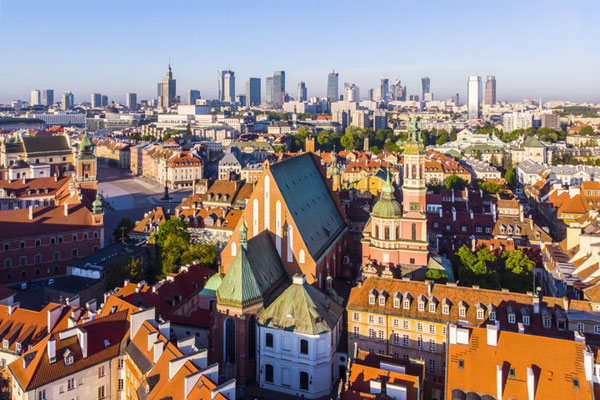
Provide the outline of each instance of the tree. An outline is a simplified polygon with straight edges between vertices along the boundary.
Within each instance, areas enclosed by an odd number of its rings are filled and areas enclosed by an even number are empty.
[[[446,143],[447,143],[447,138],[445,133],[441,135],[440,136],[435,143],[438,145],[442,145]]]
[[[178,218],[173,218],[175,219],[170,219],[161,225],[159,228],[156,239],[156,244],[161,248],[165,248],[165,242],[168,236],[173,235],[178,236],[188,243],[190,240],[190,235],[185,224],[182,220]]]
[[[536,267],[535,262],[530,259],[522,250],[517,249],[515,250],[505,251],[501,256],[504,263],[502,286],[514,291],[525,292],[532,289],[533,283],[533,274],[532,270]]]
[[[487,247],[479,250],[475,255],[467,246],[463,245],[456,254],[459,265],[458,270],[459,282],[464,286],[471,286],[475,284],[488,289],[497,289],[500,287],[499,278],[493,266],[496,261],[496,257],[491,253]]]
[[[502,168],[505,170],[512,168],[512,161],[510,153],[506,152],[508,153],[505,153],[502,159]]]
[[[445,284],[448,280],[448,278],[446,274],[440,270],[436,269],[428,269],[425,275],[425,279],[429,280],[433,280],[436,283]]]
[[[455,175],[452,175],[448,177],[444,183],[444,186],[448,189],[460,190],[464,190],[467,185],[467,182],[461,178]]]
[[[450,141],[456,141],[457,139],[457,131],[456,127],[453,126],[451,130],[449,135]]]
[[[496,194],[497,193],[501,190],[502,186],[498,184],[491,182],[478,182],[478,187],[483,191],[486,193],[492,194]]]
[[[182,255],[181,260],[182,265],[190,264],[197,260],[201,264],[212,266],[215,264],[217,257],[217,252],[215,244],[191,244]]]
[[[189,241],[184,239],[183,237],[177,234],[170,234],[165,238],[161,253],[162,269],[162,277],[166,277],[171,273],[175,273],[182,264],[182,257],[189,245]]]
[[[515,173],[514,169],[510,168],[508,170],[507,168],[504,178],[508,185],[513,189],[516,187],[517,183],[516,173]]]
[[[192,133],[191,129],[191,125],[188,123],[186,127],[186,135],[191,135]]]
[[[278,153],[282,153],[289,152],[289,148],[288,146],[284,144],[285,145],[275,145],[274,147],[274,151]]]
[[[358,137],[354,136],[354,134],[350,133],[346,133],[341,137],[340,141],[341,145],[347,150],[353,150],[357,149],[360,141]]]
[[[579,135],[590,136],[596,135],[595,134],[594,129],[589,125],[587,125],[580,129]]]
[[[379,154],[380,152],[380,148],[379,150],[378,146],[371,146],[369,150],[372,154]]]
[[[318,133],[317,138],[317,142],[319,146],[319,149],[323,151],[331,151],[333,147],[333,144],[331,132],[325,130]]]
[[[135,227],[134,223],[128,218],[124,216],[118,223],[116,227],[113,232],[114,241],[116,242],[123,241],[127,241],[129,232]]]

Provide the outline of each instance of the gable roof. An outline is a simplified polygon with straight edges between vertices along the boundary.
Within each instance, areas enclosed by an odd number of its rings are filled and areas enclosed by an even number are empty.
[[[280,191],[290,213],[309,252],[313,259],[317,260],[333,240],[338,237],[346,226],[345,222],[328,188],[316,162],[310,153],[305,153],[270,166],[271,173]]]
[[[291,285],[267,307],[258,314],[258,322],[266,327],[285,330],[300,333],[314,335],[332,331],[344,312],[343,308],[323,292],[307,283],[302,278],[302,283],[295,282]],[[293,280],[300,279],[297,274]]]
[[[51,152],[71,152],[67,139],[64,135],[48,135],[46,136],[26,136],[22,138],[24,149],[27,154],[42,152],[46,153]]]
[[[265,300],[278,283],[282,282],[287,275],[268,231],[263,231],[258,235],[248,240],[247,244],[241,243],[236,255],[216,292],[217,299],[220,304],[238,307],[244,307]]]

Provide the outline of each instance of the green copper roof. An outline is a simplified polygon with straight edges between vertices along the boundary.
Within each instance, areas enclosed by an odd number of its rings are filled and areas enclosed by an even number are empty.
[[[371,215],[376,217],[385,218],[397,218],[402,216],[401,206],[395,199],[393,194],[395,190],[390,180],[389,172],[386,179],[386,183],[382,187],[380,200],[377,202],[373,208]]]
[[[216,291],[219,287],[221,284],[223,280],[223,275],[219,273],[216,273],[208,279],[204,287],[199,293],[199,295],[206,296],[215,296]]]
[[[84,134],[79,145],[78,159],[93,158],[94,156],[93,150],[94,146],[88,133],[87,116],[85,122]]]
[[[99,193],[98,194],[97,192],[95,201],[92,204],[92,213],[96,215],[104,213],[103,212],[103,206]]]
[[[335,202],[328,189],[319,168],[310,153],[305,153],[270,166],[271,172],[302,238],[305,243],[312,258],[316,261],[327,248],[346,228],[345,222],[337,207]]]
[[[245,307],[263,301],[278,284],[287,277],[286,272],[268,231],[264,231],[246,242],[245,235],[245,222],[240,231],[240,242],[236,255],[216,292],[218,304],[237,307]]]
[[[344,312],[343,308],[331,298],[321,291],[305,282],[302,275],[296,275],[292,284],[266,308],[260,311],[257,317],[258,323],[269,328],[280,329],[304,334],[315,335],[332,331]]]
[[[414,114],[410,123],[407,127],[408,134],[408,138],[404,145],[404,154],[418,154],[424,150],[424,145],[421,137],[420,130],[418,126],[416,117]]]
[[[545,146],[536,138],[532,136],[528,136],[525,140],[523,146],[525,147],[529,147],[544,148]]]

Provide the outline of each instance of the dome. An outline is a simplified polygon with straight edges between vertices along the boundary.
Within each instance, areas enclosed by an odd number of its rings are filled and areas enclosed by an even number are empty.
[[[381,196],[379,200],[373,208],[371,215],[375,217],[386,218],[398,218],[402,216],[402,212],[400,204],[396,201],[393,195],[394,191],[394,187],[391,183],[388,175],[386,182],[382,188],[381,192]]]

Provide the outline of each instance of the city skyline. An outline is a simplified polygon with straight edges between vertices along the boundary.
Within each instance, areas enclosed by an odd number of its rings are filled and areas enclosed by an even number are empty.
[[[407,87],[407,94],[421,94],[421,77],[431,76],[431,91],[437,100],[447,98],[457,92],[466,99],[465,80],[470,75],[495,75],[498,83],[497,99],[513,101],[525,98],[562,99],[577,101],[600,101],[600,77],[595,72],[600,64],[600,56],[594,47],[593,29],[597,24],[599,4],[591,1],[580,1],[569,5],[556,2],[531,2],[519,5],[520,13],[513,13],[513,7],[496,8],[492,5],[478,4],[476,9],[448,5],[414,4],[401,7],[404,15],[427,14],[431,23],[424,29],[415,18],[408,18],[401,24],[378,25],[376,30],[363,29],[339,32],[339,26],[323,22],[333,14],[343,19],[360,19],[365,26],[371,26],[383,10],[388,15],[401,8],[393,2],[381,2],[376,5],[352,5],[341,7],[341,3],[327,3],[319,15],[308,15],[305,7],[289,4],[264,3],[258,6],[241,3],[227,14],[233,22],[247,14],[267,18],[274,14],[297,15],[297,20],[277,19],[269,29],[262,28],[224,30],[217,22],[222,9],[215,3],[187,3],[182,7],[158,10],[151,7],[137,7],[135,1],[124,4],[113,2],[122,11],[115,16],[110,3],[98,9],[71,1],[62,2],[60,7],[39,1],[23,2],[7,2],[0,4],[0,30],[8,53],[20,53],[22,57],[4,60],[1,66],[4,75],[12,78],[3,84],[0,103],[16,99],[27,100],[33,89],[53,88],[57,99],[66,91],[72,91],[78,104],[95,92],[102,92],[118,102],[124,102],[126,92],[137,92],[139,100],[155,98],[156,81],[162,77],[169,58],[179,86],[177,94],[183,98],[189,89],[200,89],[204,98],[218,98],[214,72],[228,67],[237,74],[235,93],[244,93],[246,79],[253,77],[267,78],[275,70],[285,70],[289,93],[301,81],[306,83],[309,96],[326,97],[327,75],[333,70],[340,73],[340,82],[354,82],[366,94],[369,89],[378,87],[381,78],[400,79]],[[39,44],[48,20],[57,26],[69,26],[73,34],[67,41]],[[533,21],[553,20],[561,18],[561,32],[553,36],[543,33]],[[156,35],[154,28],[160,17],[174,21],[174,29],[167,35]],[[489,29],[489,17],[509,22],[501,35],[497,29],[488,35],[477,33]],[[104,22],[100,37],[86,22],[91,16]],[[268,46],[254,40],[250,46],[237,39],[243,34],[245,38],[269,36]],[[570,54],[550,59],[543,54],[556,54],[568,44]],[[194,40],[208,33],[222,38],[212,42]],[[361,56],[356,56],[344,42],[366,49]],[[203,26],[203,30],[185,30],[192,23]],[[292,52],[268,51],[276,48],[294,48]],[[450,28],[453,35],[439,35]],[[401,42],[393,41],[396,36],[406,37]],[[28,30],[20,29],[26,19]],[[64,45],[77,50],[65,52]],[[36,49],[22,54],[22,48]],[[577,63],[573,63],[572,54],[577,54]],[[304,35],[292,35],[300,29]],[[201,54],[212,54],[207,60]],[[463,23],[467,27],[453,28]]]

